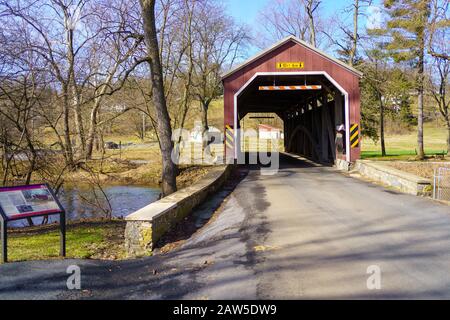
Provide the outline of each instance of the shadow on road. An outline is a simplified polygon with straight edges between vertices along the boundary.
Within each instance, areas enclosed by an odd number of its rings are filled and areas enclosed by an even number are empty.
[[[198,207],[187,217],[159,240],[153,253],[165,253],[179,247],[181,245],[200,229],[209,223],[218,209],[219,209],[225,200],[235,189],[240,182],[248,176],[248,168],[242,167],[235,167],[230,177],[221,189],[214,194],[202,204]]]

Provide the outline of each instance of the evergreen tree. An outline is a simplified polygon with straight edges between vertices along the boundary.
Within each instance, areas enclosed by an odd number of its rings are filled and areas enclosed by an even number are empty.
[[[386,48],[388,49],[396,62],[407,61],[412,63],[417,71],[416,88],[418,95],[418,156],[421,160],[425,157],[424,150],[423,130],[424,114],[424,79],[425,61],[426,39],[426,31],[430,14],[430,0],[384,0],[384,5],[387,10],[389,17],[386,30],[390,36],[390,40]]]

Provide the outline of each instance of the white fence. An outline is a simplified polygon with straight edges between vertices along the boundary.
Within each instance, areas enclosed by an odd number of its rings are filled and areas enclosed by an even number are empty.
[[[441,200],[450,201],[450,168],[441,167],[434,170],[434,183],[433,198],[437,200]]]

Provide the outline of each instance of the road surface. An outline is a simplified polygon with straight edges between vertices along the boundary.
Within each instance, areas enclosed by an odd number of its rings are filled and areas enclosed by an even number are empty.
[[[16,263],[0,266],[0,299],[219,299],[369,299],[450,298],[450,207],[418,197],[397,193],[379,186],[341,174],[332,168],[315,166],[307,162],[282,155],[280,172],[272,176],[262,175],[258,167],[240,168],[242,180],[232,192],[226,189],[210,201],[225,200],[211,222],[199,231],[181,248],[167,255],[160,255],[135,261],[115,262],[83,261],[60,261]],[[79,265],[82,273],[82,291],[69,291],[66,287],[66,270],[69,265]],[[381,290],[369,290],[367,285],[369,266],[376,266],[381,272]],[[208,210],[208,203],[198,210]]]

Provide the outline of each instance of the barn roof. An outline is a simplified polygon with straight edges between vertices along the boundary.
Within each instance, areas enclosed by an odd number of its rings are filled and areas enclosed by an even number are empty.
[[[349,65],[329,55],[306,42],[294,36],[290,36],[275,44],[269,48],[259,53],[255,56],[249,59],[243,63],[230,70],[222,75],[222,80],[227,78],[236,72],[240,70],[269,53],[277,49],[287,43],[291,41],[296,43],[310,50],[328,60],[339,65],[350,72],[354,73],[360,77],[362,77],[363,73]]]

